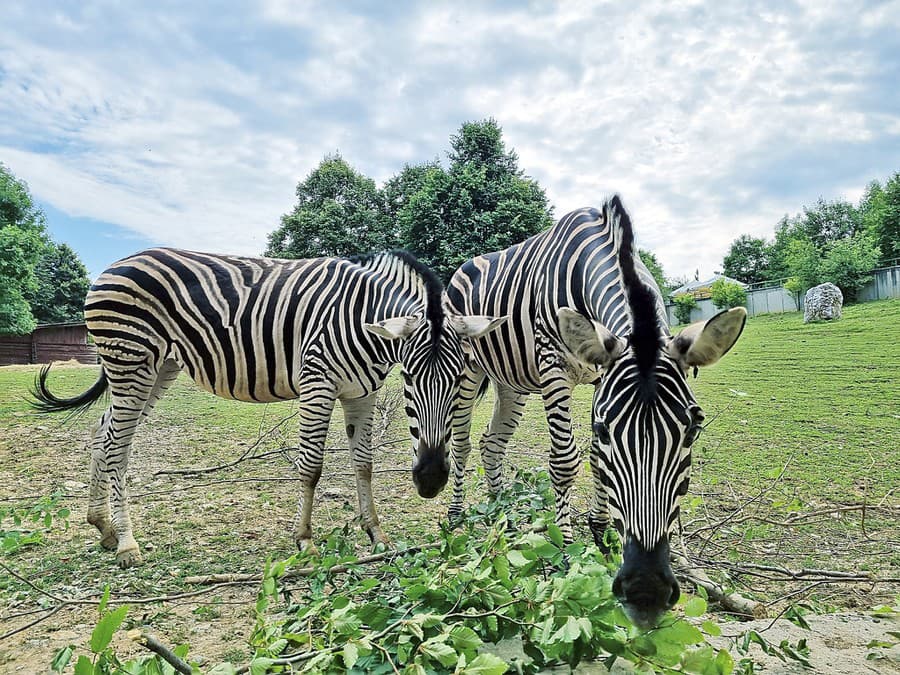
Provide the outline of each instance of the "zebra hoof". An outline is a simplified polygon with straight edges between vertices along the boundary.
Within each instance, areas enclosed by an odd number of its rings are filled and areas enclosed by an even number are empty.
[[[116,558],[118,566],[122,569],[127,569],[138,565],[142,563],[142,557],[138,548],[134,547],[126,550],[117,551]]]
[[[311,557],[317,557],[319,554],[318,549],[311,539],[298,539],[296,542],[299,551],[304,554]]]
[[[105,533],[104,532],[99,544],[105,549],[110,550],[116,550],[118,546],[118,538],[114,532],[109,532]]]

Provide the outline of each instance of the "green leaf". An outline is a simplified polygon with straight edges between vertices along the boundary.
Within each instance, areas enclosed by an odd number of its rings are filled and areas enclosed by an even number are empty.
[[[456,650],[461,652],[475,649],[482,644],[482,641],[474,630],[466,626],[458,624],[454,626],[450,631],[450,639]]]
[[[128,606],[125,605],[105,614],[96,625],[92,633],[90,646],[93,653],[98,654],[104,650],[110,643],[113,635],[118,629],[123,621],[128,610]]]
[[[724,649],[720,649],[716,655],[715,664],[719,675],[731,675],[734,669],[734,661],[730,653]]]
[[[638,635],[631,643],[631,649],[637,654],[641,656],[653,656],[657,650],[653,639],[646,635]]]
[[[74,675],[93,675],[93,662],[85,655],[80,655],[74,667]]]
[[[70,661],[74,651],[74,647],[70,645],[59,650],[54,657],[51,663],[51,670],[54,672],[62,672]]]
[[[104,587],[104,591],[99,605],[98,612],[102,616],[106,608],[110,595],[110,587],[108,584]]]
[[[708,635],[716,637],[720,636],[722,633],[721,629],[718,624],[710,620],[707,620],[702,623],[701,627]]]
[[[509,667],[507,663],[500,658],[492,654],[482,653],[477,656],[473,661],[466,666],[462,673],[466,675],[501,675],[507,671]]]
[[[269,667],[273,664],[273,659],[264,657],[257,657],[252,660],[249,665],[249,670],[251,675],[264,675],[269,672]]]
[[[564,539],[561,531],[559,527],[554,523],[549,523],[547,529],[547,534],[550,539],[557,547],[562,548],[564,547]]]
[[[342,655],[345,667],[349,670],[353,668],[359,657],[358,646],[353,642],[347,642],[344,646]]]
[[[458,657],[456,651],[450,646],[442,642],[437,642],[433,640],[428,640],[420,646],[421,651],[431,657],[439,661],[445,667],[453,666],[457,663]]]
[[[707,601],[698,596],[694,596],[684,605],[684,614],[689,617],[699,617],[707,611]]]
[[[518,550],[512,550],[507,553],[507,558],[510,564],[515,567],[523,567],[529,564],[533,561],[526,558],[522,551]]]

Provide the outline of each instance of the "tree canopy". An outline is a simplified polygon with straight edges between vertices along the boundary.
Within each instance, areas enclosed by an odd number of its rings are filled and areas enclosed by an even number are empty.
[[[0,163],[0,334],[26,334],[32,331],[37,323],[73,320],[81,317],[84,300],[89,284],[86,271],[73,251],[67,245],[57,246],[50,238],[45,226],[45,217],[42,211],[34,202],[25,182],[17,179],[7,167]]]
[[[450,138],[449,165],[446,169],[437,161],[406,166],[379,190],[373,181],[357,172],[337,155],[328,156],[297,188],[298,204],[270,236],[266,254],[287,257],[343,256],[367,251],[401,247],[413,252],[445,281],[467,259],[486,252],[501,249],[521,241],[552,224],[550,209],[542,188],[519,169],[516,153],[506,148],[499,125],[492,119],[466,123]]]

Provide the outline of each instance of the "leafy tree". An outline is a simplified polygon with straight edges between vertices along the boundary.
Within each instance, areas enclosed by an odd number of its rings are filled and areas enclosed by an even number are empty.
[[[32,313],[38,323],[54,323],[70,321],[80,321],[83,317],[84,301],[90,285],[86,268],[77,255],[67,244],[56,244],[51,242],[44,250],[34,269],[36,283],[34,287],[27,295]]]
[[[675,313],[677,319],[680,324],[690,323],[692,310],[699,305],[693,295],[689,293],[683,293],[674,297]]]
[[[25,296],[34,289],[35,281],[33,267],[48,244],[49,239],[46,233],[43,212],[34,204],[26,184],[15,176],[0,162],[0,334],[27,334],[37,325]]]
[[[796,285],[802,292],[820,283],[820,271],[821,263],[820,254],[815,245],[808,239],[803,236],[787,241],[784,257],[786,267],[790,272],[790,276],[796,280]]]
[[[712,303],[719,309],[729,309],[735,307],[746,305],[747,297],[746,291],[741,284],[723,279],[717,279],[710,287]]]
[[[461,263],[473,256],[507,247],[530,237],[553,223],[545,194],[538,184],[525,176],[519,168],[516,153],[507,150],[502,139],[502,131],[496,121],[491,119],[480,122],[463,123],[459,133],[451,137],[450,165],[447,171],[436,165],[426,165],[415,177],[421,181],[416,192],[405,198],[396,215],[404,245],[429,265],[446,281]]]
[[[859,290],[872,279],[871,270],[875,268],[880,257],[880,250],[871,234],[860,232],[852,237],[836,241],[831,244],[820,264],[820,278],[822,282],[830,281],[839,287],[847,300],[855,300]]]
[[[862,223],[859,212],[851,203],[840,200],[828,202],[820,198],[813,208],[804,207],[804,212],[795,222],[797,233],[808,238],[815,246],[821,250],[832,242],[851,237],[861,229]]]
[[[270,233],[266,255],[291,258],[303,258],[327,256],[343,256],[388,248],[392,246],[390,222],[386,214],[381,193],[374,182],[356,171],[338,155],[328,155],[296,188],[298,202],[292,212],[283,216],[280,227]]]
[[[638,253],[641,260],[650,272],[657,284],[661,293],[665,296],[672,287],[670,283],[666,278],[661,264],[656,257],[654,253],[643,249],[638,249]]]
[[[754,237],[744,234],[733,241],[723,261],[723,274],[748,284],[760,282],[769,279],[772,253],[772,247],[762,238]]]
[[[876,181],[870,183],[860,202],[859,209],[864,229],[873,236],[875,243],[880,249],[883,260],[891,261],[900,257],[900,172],[896,172],[888,179],[883,187]]]

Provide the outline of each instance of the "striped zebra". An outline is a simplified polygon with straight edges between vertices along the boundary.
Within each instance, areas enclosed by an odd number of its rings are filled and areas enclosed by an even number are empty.
[[[462,313],[492,313],[502,309],[511,319],[494,333],[467,343],[472,356],[460,386],[460,396],[452,421],[453,494],[449,514],[452,520],[462,511],[464,469],[470,450],[470,427],[473,405],[489,379],[496,393],[492,418],[479,446],[490,492],[499,490],[505,446],[521,418],[528,393],[541,393],[552,440],[548,464],[556,495],[556,518],[566,540],[572,541],[570,492],[581,462],[572,433],[571,408],[573,386],[590,383],[595,386],[592,410],[593,430],[590,458],[594,487],[589,523],[596,542],[602,547],[604,533],[611,521],[623,539],[623,561],[613,587],[632,619],[646,626],[677,601],[679,590],[669,564],[668,535],[678,515],[678,497],[688,490],[691,445],[701,430],[703,414],[687,384],[688,370],[714,363],[732,347],[743,329],[747,311],[738,307],[689,327],[673,338],[668,331],[665,309],[659,289],[636,253],[631,222],[617,195],[599,209],[582,209],[566,215],[555,226],[505,250],[477,257],[463,264],[454,274],[447,291],[452,310]]]
[[[312,548],[311,513],[315,487],[321,475],[325,439],[335,400],[340,398],[357,486],[362,527],[374,542],[389,542],[380,527],[371,492],[372,453],[370,441],[376,395],[394,364],[402,364],[405,400],[414,453],[412,477],[421,497],[435,497],[446,484],[449,472],[446,449],[451,406],[464,365],[461,338],[481,336],[506,320],[447,314],[442,285],[435,275],[406,251],[374,254],[352,260],[333,258],[286,260],[216,255],[156,247],[114,263],[93,285],[85,301],[85,322],[98,348],[101,376],[89,390],[73,398],[58,398],[47,387],[48,368],[43,369],[35,384],[35,405],[44,412],[84,409],[108,390],[111,403],[92,432],[88,521],[101,531],[103,547],[116,549],[117,562],[123,569],[141,561],[128,513],[124,480],[135,430],[182,370],[204,389],[223,398],[252,402],[298,400],[300,496],[294,538],[301,550]]]

